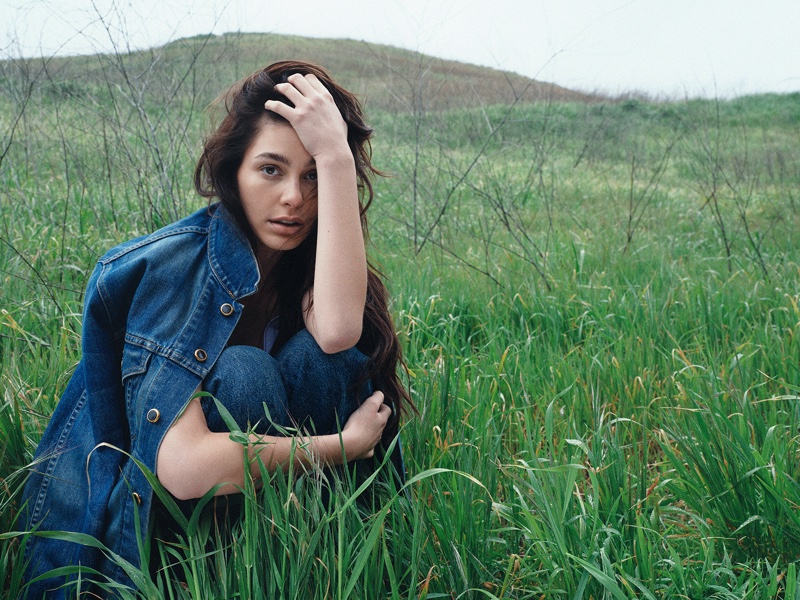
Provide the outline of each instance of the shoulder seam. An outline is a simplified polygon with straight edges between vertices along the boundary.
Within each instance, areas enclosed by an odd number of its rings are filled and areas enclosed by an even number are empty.
[[[153,233],[143,238],[137,242],[128,246],[118,249],[118,251],[112,254],[104,256],[98,260],[99,263],[105,265],[135,250],[165,238],[185,234],[197,234],[206,235],[210,229],[206,226],[185,226]]]

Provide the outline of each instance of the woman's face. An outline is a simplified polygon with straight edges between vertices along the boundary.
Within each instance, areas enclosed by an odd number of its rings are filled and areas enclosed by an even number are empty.
[[[265,120],[245,154],[237,174],[238,190],[243,211],[258,243],[258,255],[262,256],[270,251],[281,251],[294,249],[308,236],[317,219],[317,178],[315,162],[303,145],[291,125],[287,123]]]

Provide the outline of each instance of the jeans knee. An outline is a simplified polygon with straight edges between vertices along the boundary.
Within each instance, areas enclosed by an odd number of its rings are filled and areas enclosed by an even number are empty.
[[[303,329],[294,335],[277,353],[277,358],[284,373],[293,365],[297,365],[302,368],[306,365],[316,365],[323,370],[331,368],[344,371],[349,374],[360,372],[365,368],[369,361],[368,357],[355,347],[333,354],[328,354],[323,351],[312,335],[307,329]]]
[[[285,390],[277,362],[272,356],[260,349],[248,346],[230,346],[224,350],[204,381],[203,386],[204,391],[208,392],[224,406],[235,420],[240,429],[244,430],[257,423],[267,423],[266,408],[271,422],[284,426],[289,424]],[[201,401],[211,431],[228,430],[212,398],[204,397]],[[262,425],[255,430],[263,430]]]
[[[316,433],[333,433],[343,424],[360,403],[371,391],[367,377],[368,358],[356,348],[333,354],[324,353],[308,330],[302,330],[291,338],[279,351],[276,357],[280,367],[286,389],[290,412],[299,426],[304,427],[312,422]]]

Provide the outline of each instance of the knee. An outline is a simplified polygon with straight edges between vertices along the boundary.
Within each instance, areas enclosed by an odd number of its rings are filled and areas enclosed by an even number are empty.
[[[274,423],[282,425],[288,424],[286,413],[286,395],[280,371],[276,360],[266,352],[257,348],[248,346],[231,346],[224,350],[204,381],[203,388],[221,403],[235,419],[241,429],[246,429],[250,423],[264,421],[265,415],[264,406],[270,411],[270,420]],[[212,431],[217,430],[222,426],[214,401],[207,397],[200,400]]]
[[[253,387],[263,389],[266,382],[276,376],[279,380],[280,375],[275,359],[261,349],[249,346],[231,346],[224,349],[217,361],[207,376],[204,388],[208,391],[213,393],[209,386],[219,387],[230,386],[248,388]]]
[[[367,381],[368,375],[369,358],[355,348],[333,354],[325,354],[308,331],[303,329],[278,351],[277,358],[286,388],[290,411],[297,420],[302,423],[306,415],[311,417],[317,428],[318,433],[335,431],[334,413],[338,413],[342,423],[371,389]]]
[[[302,329],[286,342],[277,355],[278,360],[284,368],[288,364],[295,363],[327,365],[343,368],[348,371],[365,367],[369,359],[355,347],[333,354],[328,354],[323,351],[311,333],[306,329]]]
[[[324,353],[310,332],[306,329],[302,329],[292,336],[280,349],[277,354],[278,358],[289,356],[307,355],[312,357],[324,355]]]

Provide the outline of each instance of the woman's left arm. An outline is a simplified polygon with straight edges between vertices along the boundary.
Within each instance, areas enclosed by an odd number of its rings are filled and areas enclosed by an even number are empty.
[[[313,291],[313,300],[308,293],[303,301],[304,323],[324,352],[332,353],[348,349],[357,343],[361,335],[367,285],[367,263],[360,217],[355,161],[347,142],[347,126],[331,95],[315,76],[295,74],[288,78],[288,83],[279,84],[275,87],[294,104],[293,108],[281,102],[268,101],[264,107],[288,119],[306,149],[315,160],[317,173],[318,231]]]

